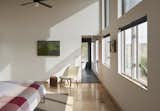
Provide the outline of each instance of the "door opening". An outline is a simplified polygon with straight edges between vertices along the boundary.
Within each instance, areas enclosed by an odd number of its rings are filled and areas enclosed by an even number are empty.
[[[82,69],[92,70],[91,69],[91,38],[82,38],[82,43],[81,50],[82,54],[81,52],[82,56],[81,58],[82,60],[81,61],[82,65]]]
[[[91,47],[92,39],[90,38],[82,38],[81,53],[81,60],[82,74],[82,83],[95,83],[99,82],[99,81],[96,76],[96,75],[92,70],[92,63],[91,58],[92,60]]]

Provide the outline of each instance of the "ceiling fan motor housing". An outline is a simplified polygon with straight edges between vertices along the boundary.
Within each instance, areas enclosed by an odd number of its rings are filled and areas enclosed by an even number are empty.
[[[29,2],[21,4],[22,6],[29,5],[35,3],[36,3],[35,6],[36,6],[42,5],[49,8],[52,8],[52,6],[48,4],[42,2],[47,0],[34,0],[31,2]]]
[[[32,0],[35,2],[39,2],[41,0]]]

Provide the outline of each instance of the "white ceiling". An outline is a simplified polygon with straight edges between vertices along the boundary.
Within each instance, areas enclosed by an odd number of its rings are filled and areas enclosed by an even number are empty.
[[[27,20],[33,20],[42,19],[42,23],[44,19],[52,22],[52,26],[53,25],[61,21],[77,12],[93,3],[99,0],[48,0],[44,2],[47,3],[54,6],[52,7],[54,8],[47,8],[43,6],[38,7],[32,6],[34,5],[23,6],[19,5],[25,2],[31,1],[33,0],[0,0],[0,11],[1,17],[0,15],[0,20],[4,20],[5,23],[7,21],[5,20],[12,21],[17,20],[17,18],[24,21]]]

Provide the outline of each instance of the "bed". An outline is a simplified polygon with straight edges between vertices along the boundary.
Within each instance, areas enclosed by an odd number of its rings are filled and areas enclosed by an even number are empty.
[[[44,96],[46,93],[44,86],[41,83],[37,82],[23,82],[7,81],[3,81],[5,82],[0,82],[0,111],[33,111],[41,101]]]

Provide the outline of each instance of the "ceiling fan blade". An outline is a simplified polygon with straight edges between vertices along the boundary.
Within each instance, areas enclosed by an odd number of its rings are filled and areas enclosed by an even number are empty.
[[[49,8],[52,8],[52,6],[42,2],[37,2],[40,4],[45,6]]]
[[[23,6],[35,3],[36,2],[29,2],[21,4],[21,6]]]

